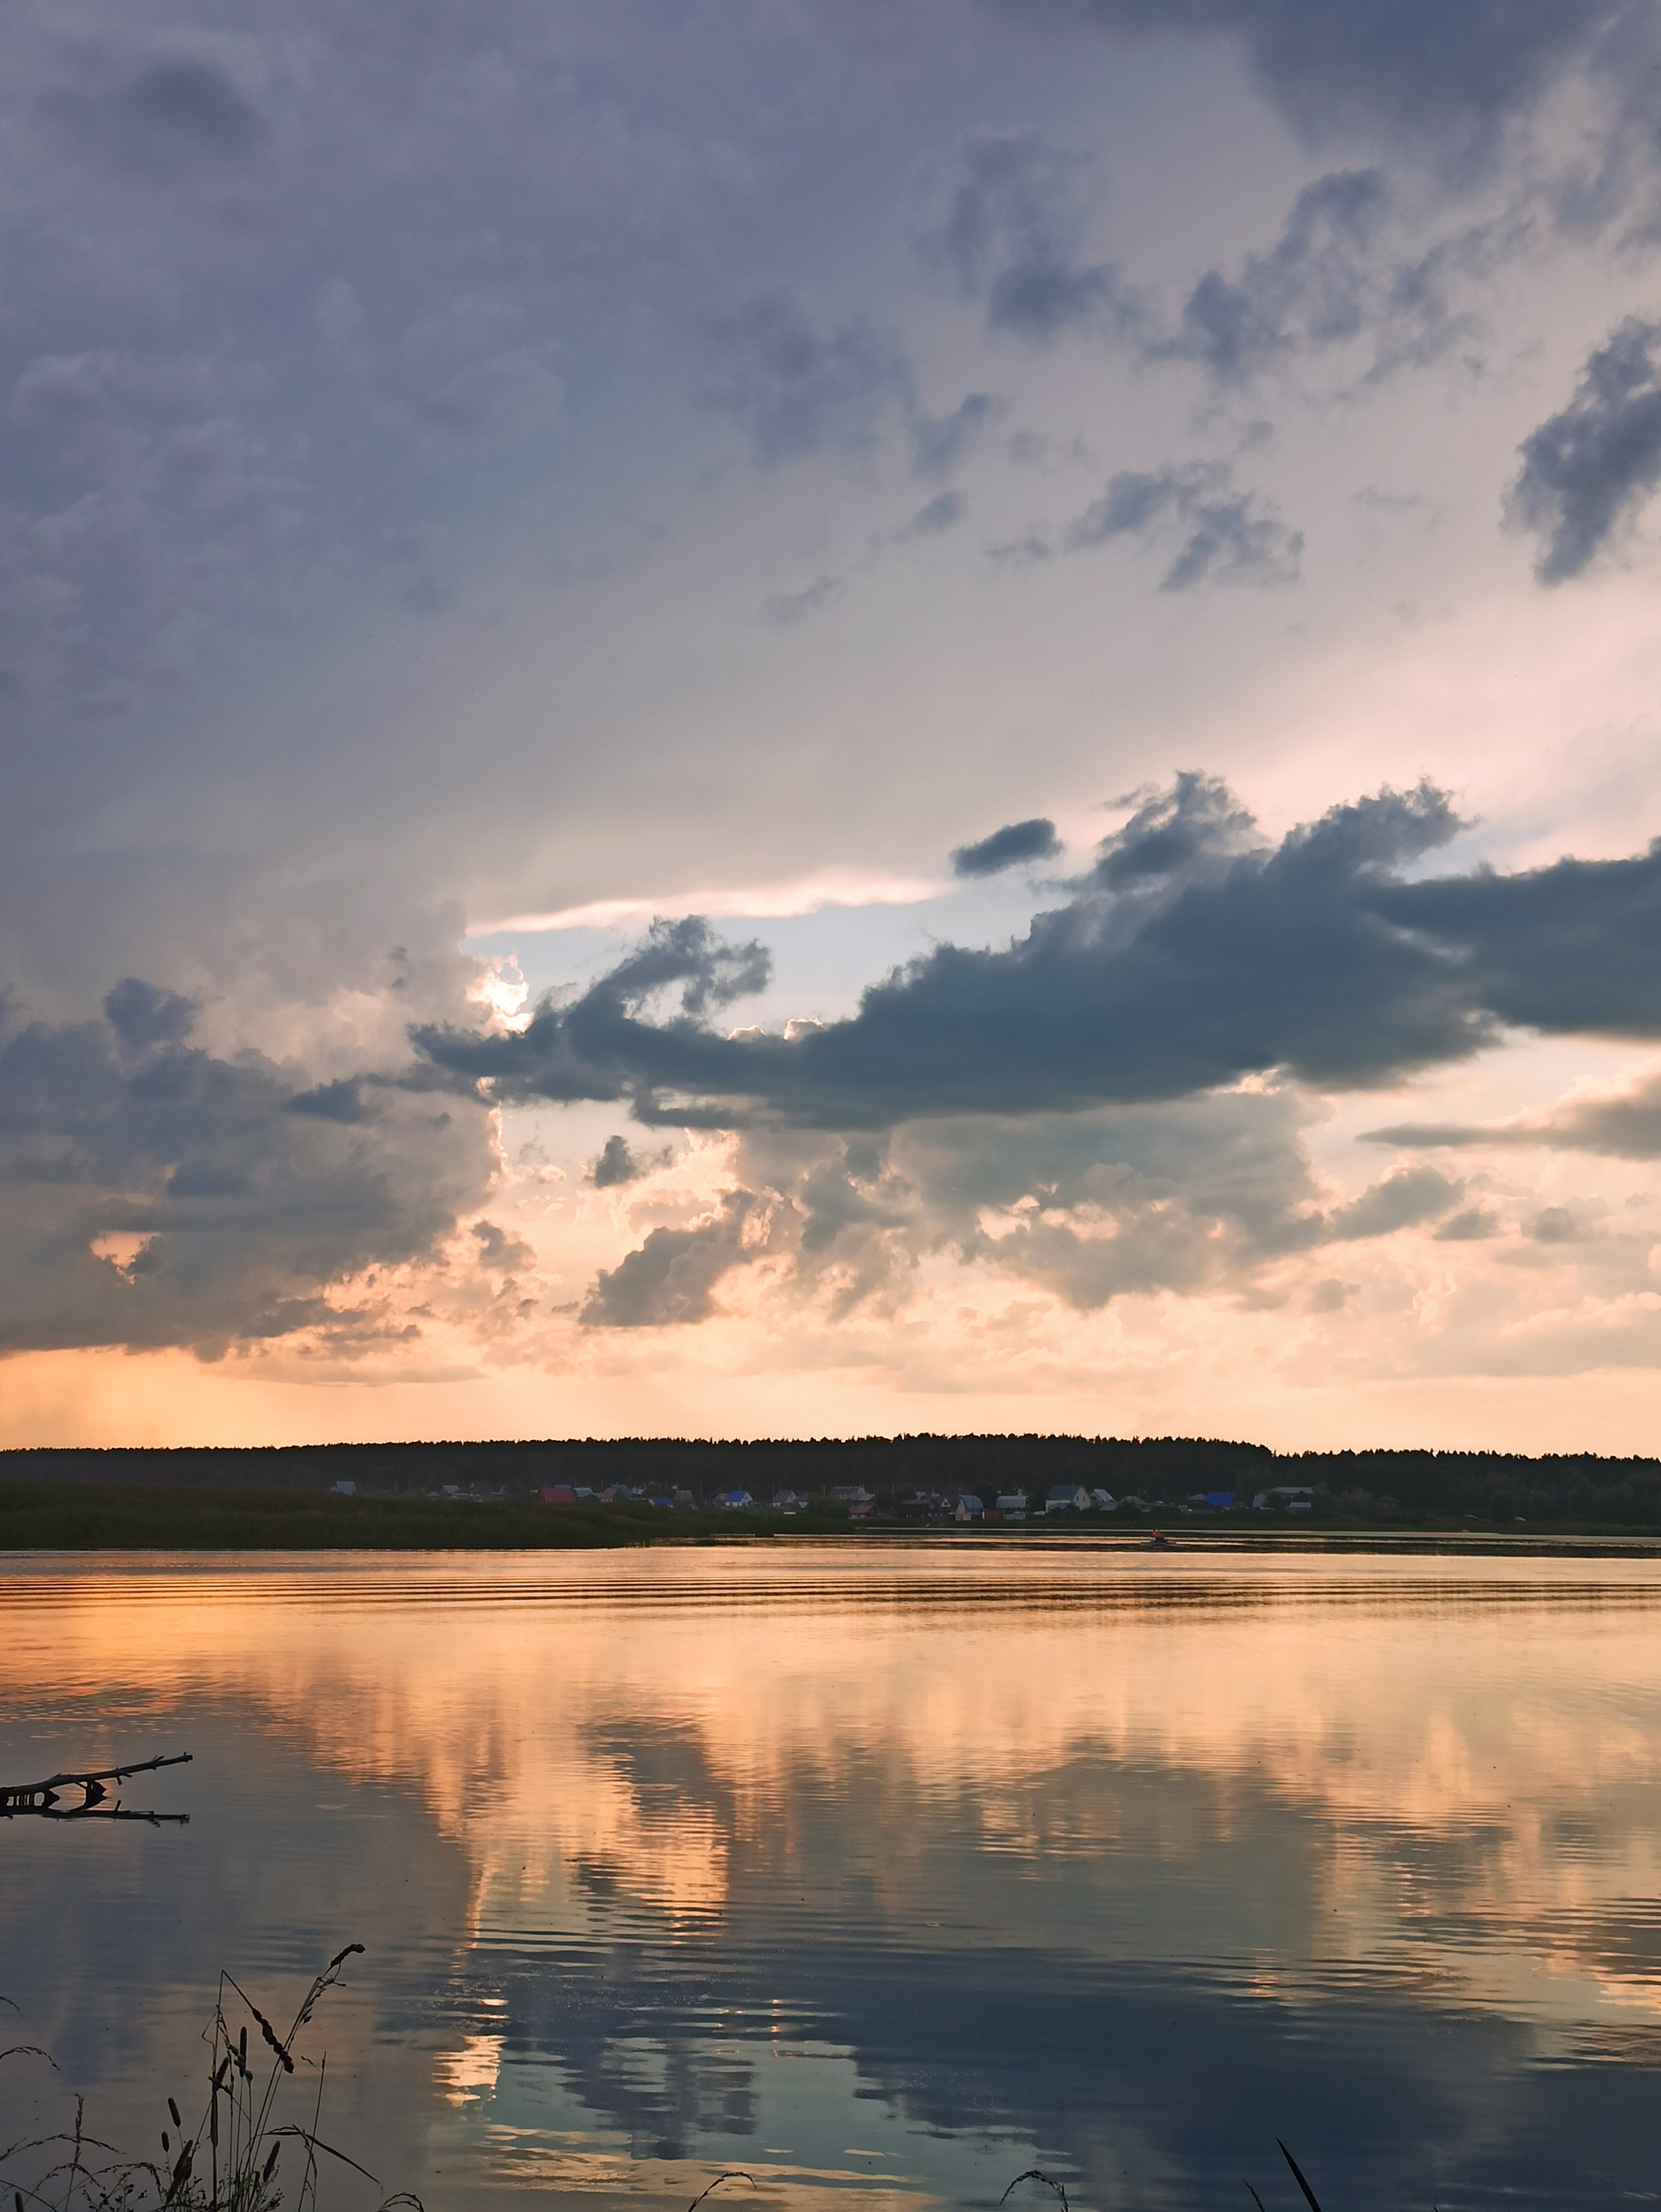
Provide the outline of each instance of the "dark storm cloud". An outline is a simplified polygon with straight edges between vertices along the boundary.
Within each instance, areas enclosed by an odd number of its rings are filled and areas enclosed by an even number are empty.
[[[1206,36],[1231,40],[1243,49],[1261,86],[1293,123],[1314,140],[1356,131],[1429,144],[1450,164],[1466,168],[1489,157],[1510,120],[1527,113],[1568,70],[1586,65],[1609,73],[1633,71],[1654,56],[1653,12],[1640,0],[1476,0],[1451,6],[1442,0],[993,0],[1005,14],[1031,23],[1088,25],[1119,33]]]
[[[1000,953],[943,946],[867,992],[858,1015],[794,1038],[723,1037],[697,1020],[644,1021],[644,974],[697,998],[729,984],[755,957],[722,946],[699,924],[662,925],[645,951],[563,1011],[545,1006],[522,1036],[485,1038],[429,1029],[417,1040],[435,1062],[464,1077],[490,1078],[508,1096],[633,1097],[645,1119],[742,1122],[748,1109],[818,1126],[877,1126],[938,1112],[1048,1110],[1108,1100],[1177,1097],[1275,1066],[1324,1085],[1379,1082],[1480,1049],[1505,1022],[1567,1032],[1661,1035],[1661,849],[1629,861],[1562,863],[1506,878],[1487,872],[1407,883],[1401,871],[1450,838],[1458,825],[1445,797],[1427,787],[1342,806],[1271,848],[1249,842],[1240,812],[1218,786],[1191,777],[1137,811],[1066,906],[1037,917],[1026,936]]]
[[[1037,132],[978,132],[964,143],[942,222],[922,241],[925,254],[945,264],[965,295],[984,300],[989,325],[1041,345],[1070,327],[1101,322],[1126,327],[1136,321],[1140,308],[1113,265],[1080,258],[1083,220],[1074,190],[1081,160],[1050,146]]]
[[[1588,358],[1570,405],[1537,428],[1521,447],[1522,466],[1511,495],[1511,517],[1542,540],[1535,573],[1542,583],[1554,584],[1579,575],[1632,519],[1661,481],[1661,366],[1655,357],[1661,326],[1632,318]]]
[[[232,1344],[321,1328],[338,1340],[374,1337],[374,1314],[332,1307],[325,1292],[368,1267],[425,1259],[489,1186],[492,1161],[483,1119],[386,1088],[372,1127],[364,1126],[356,1083],[336,1083],[296,1093],[281,1069],[252,1054],[225,1061],[189,1042],[195,1010],[191,1001],[131,978],[110,993],[102,1020],[66,1024],[0,1020],[0,1352],[87,1344],[183,1345],[215,1357]]]
[[[1185,775],[1109,838],[1067,904],[1036,916],[1025,936],[1000,951],[942,945],[867,990],[856,1015],[794,1036],[721,1035],[696,1014],[765,969],[758,948],[725,947],[702,922],[660,924],[638,952],[565,1008],[545,1002],[522,1035],[489,1036],[428,1026],[415,1039],[436,1067],[508,1098],[628,1098],[646,1123],[739,1127],[761,1117],[810,1127],[873,1128],[951,1113],[1023,1114],[1186,1096],[1276,1068],[1321,1087],[1381,1084],[1481,1050],[1511,1024],[1554,1032],[1661,1036],[1661,844],[1628,861],[1565,861],[1506,878],[1488,871],[1409,881],[1404,872],[1451,839],[1460,825],[1446,797],[1427,785],[1342,805],[1269,847],[1221,785]],[[665,1022],[645,1016],[653,992],[679,987],[684,1012]]]
[[[833,448],[855,450],[872,442],[879,417],[892,405],[908,405],[912,388],[910,364],[897,343],[861,316],[851,318],[831,328],[818,328],[791,293],[779,289],[758,295],[704,325],[703,367],[692,389],[700,405],[733,416],[746,431],[756,461],[765,466]]]
[[[1063,532],[1062,546],[1071,552],[1099,546],[1122,537],[1172,547],[1172,557],[1159,586],[1164,592],[1185,592],[1204,584],[1264,588],[1290,585],[1298,581],[1304,542],[1302,533],[1287,526],[1276,503],[1265,494],[1239,488],[1225,462],[1202,462],[1153,471],[1120,471],[1110,479],[1104,495]]]
[[[954,875],[968,878],[989,877],[1024,862],[1051,858],[1062,849],[1052,822],[1045,817],[1035,817],[1003,827],[981,841],[956,848],[950,856]]]

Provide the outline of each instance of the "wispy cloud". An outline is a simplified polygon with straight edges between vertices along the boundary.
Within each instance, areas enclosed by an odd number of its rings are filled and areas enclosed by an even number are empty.
[[[595,901],[569,908],[519,915],[471,924],[470,934],[478,939],[503,933],[537,933],[575,929],[617,929],[636,926],[653,918],[701,915],[719,919],[786,919],[810,915],[827,908],[916,904],[938,896],[949,886],[934,879],[876,875],[841,871],[770,884],[733,886]]]

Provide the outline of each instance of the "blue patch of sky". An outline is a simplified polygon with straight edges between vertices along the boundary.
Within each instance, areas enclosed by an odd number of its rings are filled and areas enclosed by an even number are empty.
[[[998,946],[1025,930],[1033,913],[1063,897],[1018,872],[990,881],[955,885],[934,898],[904,905],[829,907],[800,917],[722,918],[713,924],[723,935],[739,940],[759,939],[773,955],[773,977],[765,992],[732,1008],[724,1018],[728,1027],[753,1023],[776,1028],[792,1018],[836,1019],[855,1012],[863,988],[944,940],[968,946]],[[507,931],[466,939],[464,950],[478,957],[514,957],[535,1000],[550,988],[585,986],[606,971],[642,932],[631,926],[619,928],[576,928],[537,933]]]

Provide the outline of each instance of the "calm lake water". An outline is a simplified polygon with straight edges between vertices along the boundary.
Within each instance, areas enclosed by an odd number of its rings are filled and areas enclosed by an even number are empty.
[[[22,2013],[0,2025],[57,2054],[64,2089],[29,2060],[0,2068],[3,2118],[20,2124],[76,2087],[100,2131],[152,2149],[168,2094],[200,2105],[204,2027],[222,1966],[285,2021],[315,1966],[350,1939],[368,1947],[319,2015],[309,2048],[330,2054],[324,2134],[437,2212],[530,2192],[684,2206],[722,2167],[746,2170],[716,2198],[774,2208],[986,2205],[1036,2163],[1086,2208],[1226,2205],[1295,2202],[1275,2139],[1287,2138],[1330,2212],[1377,2206],[1617,2203],[1661,2197],[1661,1561],[1210,1554],[855,1543],[590,1555],[0,1560],[0,1780],[183,1748],[197,1763],[126,1785],[127,1802],[190,1811],[188,1828],[0,1822],[0,1990]],[[374,2196],[342,2168],[325,2203],[350,2212]]]

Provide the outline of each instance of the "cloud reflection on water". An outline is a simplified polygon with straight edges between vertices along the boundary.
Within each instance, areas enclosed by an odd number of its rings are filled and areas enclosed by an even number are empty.
[[[990,2200],[1035,2153],[1058,2162],[1092,2205],[1226,2197],[1292,2132],[1352,2205],[1447,2191],[1618,2196],[1648,2154],[1640,2118],[1661,2056],[1661,1690],[1653,1660],[1661,1577],[1652,1563],[974,1554],[854,1548],[744,1551],[490,1559],[20,1564],[3,1585],[9,1632],[0,1661],[8,1761],[32,1738],[82,1753],[191,1730],[196,1821],[175,1857],[143,1845],[117,1884],[113,1852],[27,1850],[32,1923],[74,1929],[51,2019],[83,2074],[119,2077],[143,2035],[127,1986],[162,1984],[170,2017],[194,2016],[220,1963],[295,1974],[348,1936],[372,1941],[330,2069],[431,2205],[526,2185],[669,2197],[703,2159],[765,2169],[794,2206],[822,2194]],[[54,1986],[49,1950],[0,1902],[11,1990],[35,2007]]]

